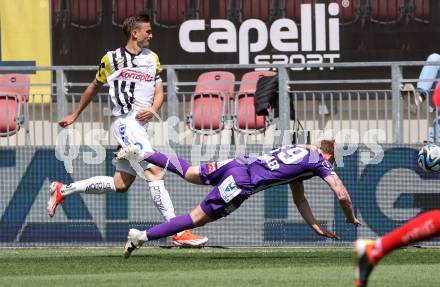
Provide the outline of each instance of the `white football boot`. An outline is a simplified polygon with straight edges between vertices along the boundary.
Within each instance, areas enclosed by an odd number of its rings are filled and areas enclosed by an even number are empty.
[[[124,248],[124,256],[125,258],[129,258],[131,254],[134,250],[138,249],[142,246],[145,241],[138,239],[141,237],[142,231],[135,229],[130,229],[128,233],[127,240],[127,241]]]

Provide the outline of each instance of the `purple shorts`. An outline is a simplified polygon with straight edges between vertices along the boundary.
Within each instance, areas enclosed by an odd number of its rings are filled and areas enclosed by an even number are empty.
[[[246,164],[241,163],[234,159],[235,160],[230,160],[205,164],[200,167],[200,176],[205,184],[215,186],[213,190],[204,198],[200,205],[203,210],[213,221],[228,215],[240,206],[252,193],[252,189],[249,172]]]

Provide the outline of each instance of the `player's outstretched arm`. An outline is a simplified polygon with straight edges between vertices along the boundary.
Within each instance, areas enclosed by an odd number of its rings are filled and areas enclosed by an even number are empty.
[[[99,90],[103,84],[94,79],[89,85],[84,92],[76,109],[73,113],[66,116],[62,119],[59,121],[59,125],[64,128],[70,125],[71,124],[76,120],[83,110],[89,104],[92,99],[94,95],[96,95]]]
[[[302,182],[294,182],[289,184],[291,189],[294,202],[299,212],[306,222],[318,235],[329,238],[334,239],[340,240],[339,236],[328,230],[319,225],[318,221],[315,218],[309,205],[307,200],[304,195],[304,187]]]
[[[343,183],[341,179],[336,174],[332,174],[324,178],[324,179],[332,190],[336,195],[339,201],[345,215],[347,223],[351,223],[357,225],[361,225],[361,223],[356,217],[352,206],[352,202],[348,192]]]

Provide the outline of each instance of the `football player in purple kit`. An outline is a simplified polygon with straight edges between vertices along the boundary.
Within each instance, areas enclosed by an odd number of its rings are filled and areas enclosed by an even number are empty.
[[[178,216],[170,220],[143,231],[131,228],[128,233],[128,240],[124,249],[124,255],[127,259],[134,250],[141,247],[144,242],[159,239],[175,234],[179,231],[199,227],[228,215],[236,209],[253,194],[273,186],[284,184],[289,184],[292,192],[294,202],[299,212],[310,227],[320,236],[336,239],[340,239],[338,235],[322,227],[315,218],[304,194],[303,181],[315,176],[322,178],[336,195],[346,218],[346,222],[356,225],[362,224],[355,216],[350,197],[342,181],[333,170],[335,140],[322,140],[319,147],[312,145],[295,145],[283,146],[273,150],[257,158],[243,156],[224,161],[207,163],[200,166],[192,166],[184,160],[175,156],[166,155],[159,152],[150,153],[142,152],[132,145],[119,151],[117,157],[136,161],[144,160],[175,173],[191,183],[215,186],[212,190],[197,207],[189,213]]]

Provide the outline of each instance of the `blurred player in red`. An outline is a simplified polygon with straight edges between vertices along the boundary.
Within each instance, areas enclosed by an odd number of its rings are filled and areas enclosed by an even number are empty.
[[[440,107],[440,83],[438,83],[435,88],[433,96],[433,102],[437,108]]]
[[[356,241],[354,247],[355,267],[355,283],[356,287],[363,287],[367,286],[369,275],[377,263],[385,256],[389,253],[398,248],[416,243],[416,242],[428,240],[440,235],[440,210],[434,210],[423,213],[414,218],[400,227],[381,237],[375,241],[361,239]]]

